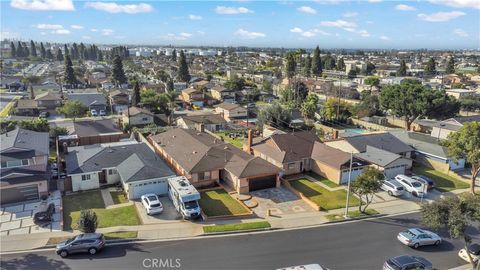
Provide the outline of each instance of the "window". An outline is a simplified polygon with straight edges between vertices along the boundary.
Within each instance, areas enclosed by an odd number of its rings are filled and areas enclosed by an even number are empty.
[[[86,181],[91,179],[91,176],[89,175],[82,175],[82,181]]]
[[[145,122],[149,120],[148,119],[147,117],[143,117],[142,120],[143,121]]]
[[[118,173],[117,172],[116,169],[109,169],[108,172],[109,175],[113,175]]]
[[[295,163],[289,163],[288,165],[288,169],[295,169],[296,165],[295,167]]]
[[[204,180],[209,180],[211,177],[211,172],[207,171],[209,172],[205,172],[204,175]]]
[[[18,167],[25,166],[29,165],[29,160],[27,159],[23,159],[21,160],[17,160],[5,161],[1,162],[1,168],[5,168]]]

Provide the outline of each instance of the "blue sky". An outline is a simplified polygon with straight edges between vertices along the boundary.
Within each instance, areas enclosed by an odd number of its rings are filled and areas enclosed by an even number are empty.
[[[109,1],[32,0],[1,1],[2,16],[1,21],[2,38],[11,37],[41,41],[163,45],[168,44],[181,45],[251,46],[300,47],[309,48],[318,45],[323,48],[480,48],[480,0],[437,0],[405,1],[369,0],[357,1],[335,0],[298,1]]]

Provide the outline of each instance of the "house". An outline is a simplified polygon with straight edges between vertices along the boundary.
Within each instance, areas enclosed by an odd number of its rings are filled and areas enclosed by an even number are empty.
[[[181,97],[185,103],[192,106],[194,105],[196,106],[203,107],[203,105],[205,97],[203,91],[193,88],[187,88],[181,91]]]
[[[279,186],[280,182],[278,177],[279,169],[268,162],[258,157],[253,156],[209,134],[189,129],[175,128],[148,138],[158,155],[168,162],[173,169],[179,174],[184,176],[196,187],[210,187],[222,183],[229,186],[239,193],[247,193],[255,190],[275,187]]]
[[[215,106],[215,111],[223,116],[224,119],[229,122],[240,119],[245,118],[247,118],[248,114],[247,108],[245,108],[237,104],[228,103],[224,102]]]
[[[210,89],[210,92],[213,98],[219,101],[224,102],[228,102],[233,103],[231,102],[235,101],[235,95],[234,91],[230,90],[225,87],[220,85],[216,85]]]
[[[154,114],[151,112],[145,109],[134,106],[131,107],[127,109],[129,110],[123,114],[123,123],[132,126],[143,126],[154,123]]]
[[[470,116],[461,116],[450,118],[440,122],[436,125],[435,124],[432,128],[431,136],[438,139],[446,139],[450,133],[457,131],[462,127],[464,123],[469,122],[479,122],[480,120],[480,115],[474,115]]]
[[[64,144],[69,146],[76,145],[88,145],[102,143],[118,142],[122,139],[129,137],[129,134],[123,132],[119,127],[118,123],[110,119],[103,119],[99,120],[79,120],[71,121],[73,120],[57,121],[50,124],[53,126],[58,126],[66,128],[70,135],[59,136],[60,145],[62,148]]]
[[[97,112],[101,110],[106,110],[106,104],[107,106],[105,95],[102,93],[76,93],[72,94],[67,94],[67,99],[71,101],[77,101],[88,107],[89,110],[96,110]]]
[[[39,112],[39,108],[37,104],[37,101],[33,99],[21,99],[17,101],[15,109],[15,115],[24,116],[38,116]]]
[[[58,107],[62,106],[62,99],[58,96],[50,92],[46,92],[36,96],[35,98],[38,107],[43,107],[47,110],[54,110]]]
[[[48,196],[50,174],[48,173],[49,139],[49,134],[45,132],[36,132],[19,128],[1,135],[0,152],[1,169],[0,178],[0,202],[3,206],[5,204],[32,200],[37,200],[43,196]]]
[[[388,132],[406,144],[412,147],[415,151],[412,158],[417,162],[440,171],[447,173],[451,170],[463,169],[465,165],[465,160],[463,159],[455,160],[449,156],[446,148],[442,146],[437,138],[421,133],[400,130],[396,131],[390,131]]]
[[[104,185],[108,185],[120,183],[128,195],[128,199],[138,199],[143,195],[149,193],[164,195],[168,193],[168,178],[176,176],[166,163],[157,156],[146,143],[139,143],[135,141],[128,141],[106,144],[98,144],[86,146],[69,147],[68,152],[65,157],[66,169],[69,183],[65,185],[74,192],[86,190],[97,189]]]
[[[115,90],[109,93],[109,102],[112,107],[112,111],[118,114],[125,112],[128,108],[130,102],[129,97],[130,97],[128,93],[124,91],[120,90]]]
[[[399,174],[405,174],[407,168],[412,168],[412,160],[408,158],[403,157],[400,155],[384,150],[368,145],[367,144],[365,152],[353,154],[355,157],[361,160],[365,161],[369,163],[378,170],[382,171],[386,179],[390,179],[393,178]]]
[[[473,96],[477,93],[476,92],[475,90],[461,89],[450,89],[445,91],[447,95],[455,97],[457,99],[463,98],[464,97]]]
[[[220,114],[203,114],[201,115],[187,115],[179,117],[176,121],[178,127],[188,129],[192,129],[201,130],[201,125],[205,129],[213,132],[223,130],[226,128],[227,122]]]

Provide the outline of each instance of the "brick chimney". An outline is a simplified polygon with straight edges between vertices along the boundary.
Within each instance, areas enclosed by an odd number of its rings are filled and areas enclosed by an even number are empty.
[[[252,129],[248,129],[248,135],[246,144],[243,145],[243,150],[248,153],[251,154],[253,154],[252,147],[251,149],[253,142],[253,133]]]
[[[338,139],[339,135],[338,137],[339,134],[339,131],[338,130],[334,130],[333,135],[333,139]]]

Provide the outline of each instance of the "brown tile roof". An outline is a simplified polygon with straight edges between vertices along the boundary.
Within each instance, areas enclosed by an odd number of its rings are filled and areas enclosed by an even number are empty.
[[[334,168],[340,169],[344,164],[349,163],[350,158],[350,154],[324,144],[320,142],[315,142],[314,145],[311,157],[315,160],[321,162]]]
[[[179,117],[182,118],[188,126],[189,125],[198,123],[209,124],[224,124],[228,122],[219,114],[205,114],[203,115],[191,115],[183,116]]]
[[[200,93],[202,92],[194,88],[185,88],[187,89],[183,89],[182,92],[187,94],[198,93],[196,92]]]
[[[225,102],[222,103],[217,105],[214,107],[218,107],[221,108],[225,110],[231,110],[239,108],[241,106],[238,104],[236,104]]]
[[[17,101],[17,109],[34,109],[38,108],[37,102],[36,100],[28,99],[21,99]]]

